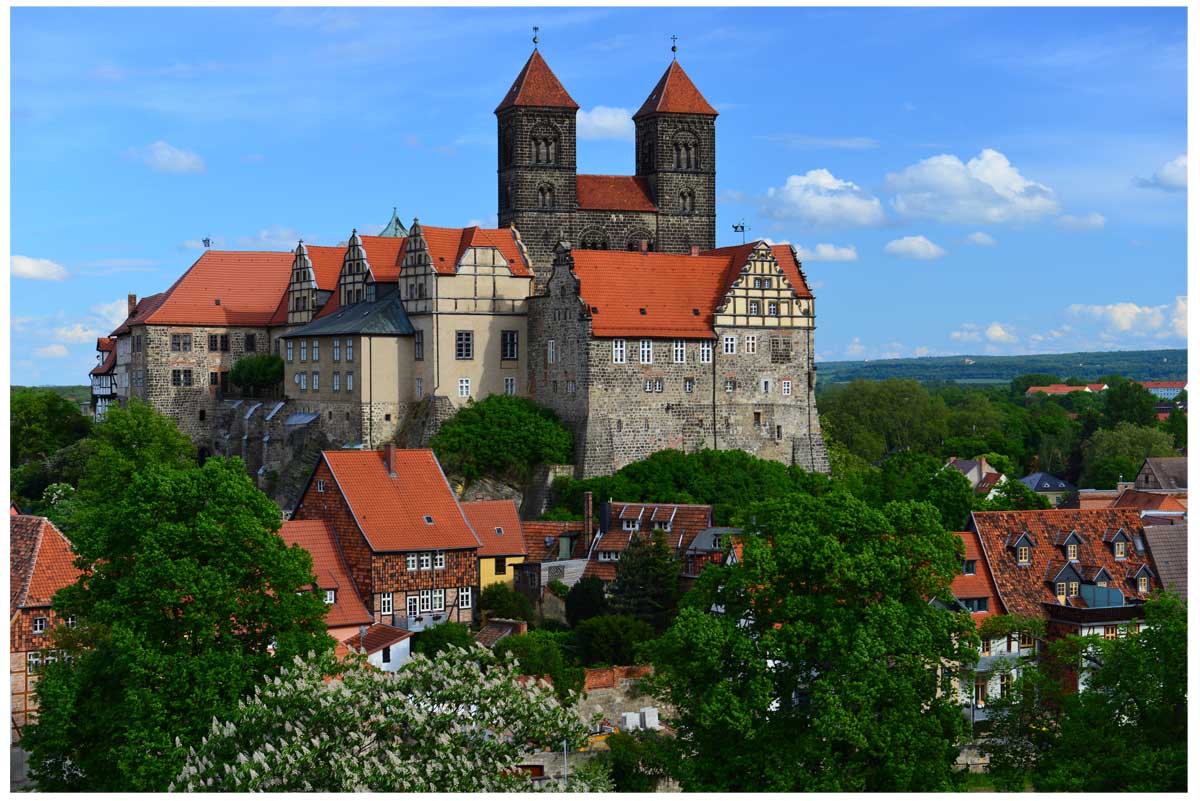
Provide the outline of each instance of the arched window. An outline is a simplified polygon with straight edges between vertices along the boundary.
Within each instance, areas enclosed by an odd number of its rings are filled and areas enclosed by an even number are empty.
[[[693,190],[683,190],[680,194],[680,211],[682,214],[689,215],[694,213],[695,201],[695,196]]]
[[[552,209],[554,206],[554,199],[555,195],[553,186],[549,184],[541,184],[538,188],[538,207],[541,209]]]
[[[646,241],[647,251],[654,251],[654,245],[653,238],[649,231],[642,229],[636,229],[627,236],[627,251],[638,252],[641,250],[641,243]]]
[[[511,166],[514,160],[514,134],[512,126],[510,125],[505,127],[501,137],[500,163],[502,167],[506,167]]]
[[[673,141],[674,155],[673,167],[678,170],[693,171],[699,169],[700,164],[698,143],[696,138],[693,134],[685,132],[677,135]]]
[[[581,234],[580,241],[580,248],[586,250],[608,250],[608,242],[607,238],[602,231],[592,229]]]
[[[534,128],[531,134],[531,140],[532,160],[534,164],[546,164],[551,165],[557,163],[557,132],[551,127],[544,125],[539,125]]]

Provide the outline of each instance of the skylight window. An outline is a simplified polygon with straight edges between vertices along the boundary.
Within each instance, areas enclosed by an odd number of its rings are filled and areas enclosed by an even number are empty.
[[[424,523],[432,525],[433,523],[433,517],[429,515],[425,515],[424,518]]]

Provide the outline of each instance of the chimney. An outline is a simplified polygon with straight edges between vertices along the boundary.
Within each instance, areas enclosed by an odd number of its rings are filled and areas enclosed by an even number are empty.
[[[592,542],[593,524],[592,516],[593,514],[593,495],[591,491],[585,491],[583,499],[583,520],[584,546],[585,552],[590,550]]]
[[[698,256],[700,253],[700,247],[696,245],[692,245],[690,249],[690,255],[694,256]]]
[[[640,252],[644,254],[648,252],[648,240],[644,239],[639,241],[639,246]]]
[[[127,297],[127,316],[133,316],[135,312],[137,304],[137,298],[136,294],[130,293]]]
[[[528,623],[523,620],[517,621],[515,634],[519,635],[528,633]]]
[[[389,443],[384,446],[384,463],[390,478],[397,478],[395,466],[395,457],[396,445]]]

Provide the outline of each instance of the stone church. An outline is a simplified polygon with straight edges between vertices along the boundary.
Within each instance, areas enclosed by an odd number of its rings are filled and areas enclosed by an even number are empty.
[[[205,454],[239,455],[263,482],[287,469],[313,441],[350,448],[424,444],[442,420],[463,405],[496,393],[526,396],[555,411],[577,434],[577,476],[606,474],[661,449],[735,448],[810,470],[829,470],[814,398],[814,300],[794,249],[760,242],[716,249],[715,182],[716,112],[674,59],[634,116],[637,166],[633,176],[581,175],[576,171],[576,104],[536,48],[496,109],[498,229],[440,228],[393,218],[378,236],[350,234],[345,245],[332,247],[301,243],[288,252],[208,251],[166,291],[142,300],[130,295],[128,319],[97,344],[99,362],[91,375],[96,414],[133,396],[174,417]],[[233,364],[248,355],[276,353],[285,364],[283,389],[267,398],[248,396],[228,380]]]

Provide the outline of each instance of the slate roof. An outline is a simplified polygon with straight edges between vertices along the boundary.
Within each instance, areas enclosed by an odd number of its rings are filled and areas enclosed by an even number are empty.
[[[401,301],[399,292],[392,291],[381,299],[371,302],[363,302],[340,308],[325,316],[318,317],[309,323],[284,335],[285,338],[296,338],[348,334],[383,336],[408,336],[414,334],[414,329]]]
[[[556,107],[560,108],[579,109],[578,105],[570,96],[546,63],[539,51],[535,49],[501,102],[495,110],[496,113],[513,106]]]
[[[66,538],[47,518],[35,516],[10,514],[10,615],[23,608],[50,606],[53,595],[60,589],[75,582],[81,572],[74,566],[74,555]]]
[[[515,501],[511,500],[485,500],[460,504],[461,508],[476,535],[482,544],[478,551],[478,557],[519,556],[526,556],[527,549]]]
[[[572,253],[574,271],[580,282],[580,296],[591,311],[593,334],[605,337],[636,336],[714,339],[713,320],[718,306],[745,266],[755,243],[709,251],[696,256],[673,254],[575,249]],[[812,296],[789,246],[776,244],[771,250],[798,298],[808,298]]]
[[[355,652],[365,652],[368,656],[380,651],[386,647],[397,643],[414,636],[412,632],[381,623],[375,623],[368,627],[364,638],[361,633],[357,633],[342,641],[345,645]]]
[[[1155,570],[1164,587],[1174,590],[1186,600],[1187,596],[1187,525],[1158,526],[1147,525],[1144,529],[1145,538]]]
[[[431,449],[397,449],[395,453],[395,478],[390,477],[384,463],[384,452],[379,450],[322,451],[322,456],[373,552],[389,552],[446,549],[476,549],[481,545],[468,523]]]
[[[715,117],[719,114],[705,99],[677,61],[673,61],[634,116],[634,120],[647,115],[657,113],[681,113],[707,115]]]
[[[1187,469],[1187,457],[1149,457],[1145,463],[1149,467],[1160,488],[1165,489],[1186,488],[1188,484]]]
[[[1129,546],[1125,560],[1117,560],[1105,540],[1111,540],[1113,532],[1121,528],[1136,540],[1142,534],[1142,523],[1136,510],[1127,509],[1068,509],[1007,512],[976,512],[972,514],[972,529],[977,532],[986,562],[995,583],[997,593],[1007,613],[1042,617],[1044,603],[1057,604],[1057,599],[1046,575],[1050,565],[1064,559],[1063,549],[1053,544],[1063,530],[1076,530],[1082,541],[1079,547],[1079,563],[1105,568],[1115,577],[1123,577],[1130,568],[1135,570],[1147,562],[1147,557],[1133,545]],[[1032,535],[1031,565],[1018,565],[1014,551],[1005,545],[1015,533],[1027,531]],[[1118,588],[1128,597],[1141,598],[1132,582],[1121,581]],[[1075,598],[1072,605],[1079,606],[1082,599]],[[1151,583],[1152,590],[1158,585],[1156,581]]]
[[[169,324],[231,326],[265,326],[269,324],[289,283],[293,258],[292,252],[244,251],[221,251],[209,250],[204,253],[165,294],[161,303],[145,317],[145,322],[158,325]]]
[[[638,176],[576,175],[577,202],[580,209],[655,212],[657,208],[653,200],[649,185],[645,178]]]
[[[1020,482],[1035,492],[1070,492],[1076,488],[1064,480],[1045,472],[1036,472],[1020,479]]]
[[[956,532],[964,544],[964,560],[976,560],[976,571],[974,575],[959,574],[952,580],[951,589],[956,598],[988,598],[987,611],[973,612],[972,618],[979,627],[984,620],[993,615],[1000,614],[1001,607],[994,580],[982,551],[978,534],[973,531]]]
[[[369,624],[374,620],[357,593],[346,565],[335,540],[333,532],[325,521],[315,520],[289,520],[283,522],[279,534],[288,545],[297,545],[310,553],[313,561],[313,570],[319,590],[336,590],[335,603],[328,607],[325,618],[326,626],[335,627]]]

